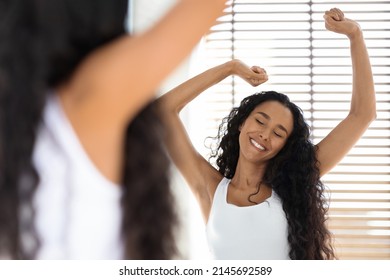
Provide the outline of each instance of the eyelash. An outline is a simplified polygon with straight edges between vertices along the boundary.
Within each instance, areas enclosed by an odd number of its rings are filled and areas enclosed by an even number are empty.
[[[265,124],[261,121],[257,119],[256,120],[259,124],[263,125]]]
[[[260,124],[260,125],[264,125],[265,124],[261,121],[257,119],[256,118],[256,122]],[[277,137],[282,138],[282,135],[279,134],[275,132],[274,133]]]

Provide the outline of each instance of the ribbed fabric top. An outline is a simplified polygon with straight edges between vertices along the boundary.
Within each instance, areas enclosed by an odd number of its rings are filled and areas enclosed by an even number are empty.
[[[251,206],[237,206],[227,202],[227,195],[230,179],[223,178],[216,189],[210,214],[206,229],[207,238],[210,250],[215,259],[234,259],[241,260],[250,259],[254,260],[258,259],[281,260],[289,259],[289,245],[287,240],[288,232],[288,227],[286,217],[280,199],[273,191],[271,197],[259,204]]]

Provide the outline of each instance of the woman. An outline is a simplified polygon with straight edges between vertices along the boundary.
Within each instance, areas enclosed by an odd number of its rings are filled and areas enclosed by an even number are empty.
[[[287,96],[274,92],[255,94],[244,99],[239,107],[233,109],[220,128],[218,149],[214,154],[217,159],[217,170],[195,151],[186,134],[178,115],[181,109],[202,92],[230,75],[238,75],[254,87],[267,81],[268,77],[265,70],[256,66],[249,68],[238,60],[234,60],[210,69],[186,82],[169,92],[160,99],[162,114],[169,131],[166,140],[167,146],[172,159],[187,181],[198,201],[207,227],[207,237],[212,252],[217,259],[331,259],[335,258],[331,243],[330,234],[325,225],[326,209],[320,177],[327,173],[342,159],[358,140],[376,116],[374,88],[370,64],[361,29],[355,21],[345,18],[340,9],[332,9],[324,14],[326,29],[344,34],[350,39],[353,70],[353,87],[350,114],[315,147],[309,140],[309,130],[298,107],[289,101]]]
[[[0,258],[77,259],[116,259],[120,258],[155,259],[170,258],[174,251],[173,229],[174,217],[167,178],[167,169],[156,168],[166,166],[167,160],[159,143],[160,130],[153,114],[153,105],[143,110],[154,96],[154,90],[191,50],[203,34],[223,12],[226,0],[180,0],[158,23],[145,33],[132,37],[124,32],[128,5],[127,0],[42,0],[38,1],[2,0],[0,4],[0,217]]]

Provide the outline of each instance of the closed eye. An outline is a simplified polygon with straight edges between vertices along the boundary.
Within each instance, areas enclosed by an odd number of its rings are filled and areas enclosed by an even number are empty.
[[[274,133],[277,137],[282,138],[283,136],[282,135],[277,133],[278,132],[274,132]]]
[[[260,125],[264,125],[264,122],[260,121],[261,120],[256,119],[257,123],[262,124]]]

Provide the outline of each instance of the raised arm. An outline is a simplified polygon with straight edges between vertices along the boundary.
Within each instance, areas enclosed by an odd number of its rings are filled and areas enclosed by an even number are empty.
[[[250,68],[238,60],[234,60],[210,69],[185,82],[164,95],[158,100],[161,107],[161,114],[166,125],[167,131],[166,144],[170,155],[175,164],[186,180],[199,202],[205,219],[207,220],[212,198],[216,187],[222,177],[194,148],[179,117],[179,113],[183,107],[208,88],[218,83],[230,75],[238,75],[252,85],[256,86],[266,81],[267,76],[261,67],[254,67]]]
[[[134,37],[126,35],[96,50],[82,63],[68,82],[55,90],[60,93],[63,107],[85,150],[98,169],[108,178],[115,182],[119,182],[121,175],[121,166],[123,154],[124,134],[128,124],[146,103],[154,97],[157,87],[162,81],[190,52],[195,45],[215,21],[218,16],[222,15],[226,0],[178,0],[178,2],[160,21],[147,31]]]
[[[365,44],[362,31],[358,23],[352,20],[345,18],[342,12],[338,9],[333,9],[326,12],[324,16],[326,27],[329,30],[346,35],[350,41],[350,45],[353,73],[353,80],[352,95],[349,115],[318,144],[318,159],[320,163],[320,172],[321,176],[328,172],[342,159],[361,137],[371,123],[376,117],[376,106],[375,93],[372,73],[368,53]]]
[[[81,79],[76,80],[74,85],[79,87],[81,92],[93,92],[86,97],[74,99],[78,102],[88,99],[88,107],[91,111],[96,110],[100,111],[100,115],[105,119],[104,113],[109,113],[110,119],[115,122],[119,119],[126,123],[133,116],[155,95],[155,90],[162,81],[190,52],[195,45],[215,21],[217,17],[223,15],[223,10],[226,6],[226,0],[179,0],[177,4],[156,24],[149,30],[139,35],[131,36],[124,36],[93,53],[80,68],[78,75]]]

